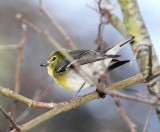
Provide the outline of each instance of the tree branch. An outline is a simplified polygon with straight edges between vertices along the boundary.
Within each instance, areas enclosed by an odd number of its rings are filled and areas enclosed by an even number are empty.
[[[63,104],[59,104],[58,106],[51,110],[30,121],[25,124],[24,124],[20,126],[22,131],[26,131],[49,119],[63,112],[65,112],[73,108],[77,107],[90,101],[95,99],[99,98],[99,94],[96,92],[92,92],[92,93],[82,96],[81,98],[69,101]],[[102,91],[106,94],[110,94],[109,95],[121,97],[121,95],[126,98],[129,99],[136,100],[134,101],[139,101],[143,100],[145,103],[148,103],[154,105],[160,105],[160,102],[156,100],[158,99],[147,100],[144,101],[144,100],[136,97],[131,96],[131,98],[127,95],[119,93],[116,91],[111,91],[114,90],[119,90],[124,88],[138,83],[142,83],[148,81],[146,80],[148,73],[148,71],[146,71],[142,73],[128,79],[121,81],[110,86],[104,89],[104,91]],[[151,77],[155,76],[160,73],[160,66],[158,66],[153,72],[153,76]],[[15,130],[11,131],[14,132],[15,132]]]
[[[23,103],[29,106],[30,107],[35,107],[46,108],[51,109],[56,107],[57,105],[57,104],[52,102],[52,103],[37,102],[33,100],[27,98],[21,95],[14,92],[8,88],[3,88],[5,87],[0,86],[0,93],[1,93],[5,96],[10,97]]]

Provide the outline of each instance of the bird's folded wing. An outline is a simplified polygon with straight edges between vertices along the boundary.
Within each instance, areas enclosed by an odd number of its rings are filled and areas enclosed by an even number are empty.
[[[70,53],[71,57],[75,60],[71,62],[66,58],[60,63],[56,69],[56,72],[59,73],[66,71],[75,67],[74,65],[76,62],[79,66],[82,65],[86,64],[91,63],[102,60],[109,58],[113,58],[120,57],[120,55],[110,55],[102,54],[102,51],[90,50],[73,50],[75,51],[70,51]]]

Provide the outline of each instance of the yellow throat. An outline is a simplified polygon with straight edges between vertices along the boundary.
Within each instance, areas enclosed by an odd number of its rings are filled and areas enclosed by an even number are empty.
[[[47,66],[48,72],[49,75],[53,77],[54,81],[62,87],[67,90],[71,90],[68,85],[67,83],[68,73],[67,75],[68,71],[66,71],[59,73],[56,72],[56,69],[59,63],[61,63],[64,58],[59,52],[55,52],[53,53],[52,53],[48,61],[49,65]],[[56,59],[53,61],[52,61],[55,57]]]

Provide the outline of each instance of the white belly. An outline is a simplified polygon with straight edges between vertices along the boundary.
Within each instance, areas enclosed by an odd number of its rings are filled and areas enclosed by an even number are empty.
[[[70,88],[73,91],[77,91],[82,87],[80,86],[84,85],[82,89],[83,90],[88,88],[92,86],[94,86],[94,84],[93,80],[92,80],[86,76],[84,75],[79,74],[79,73],[72,69],[71,69],[69,74],[70,76],[68,77],[67,84]],[[92,78],[97,82],[100,77],[100,75],[104,74],[107,69],[107,68],[109,64],[112,59],[109,60],[107,59],[103,61],[99,61],[88,64],[82,65],[80,67],[87,75],[88,73],[88,76]]]

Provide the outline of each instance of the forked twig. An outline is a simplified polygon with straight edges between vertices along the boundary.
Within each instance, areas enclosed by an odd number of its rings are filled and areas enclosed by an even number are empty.
[[[128,126],[129,127],[131,132],[137,132],[136,126],[131,120],[128,116],[127,114],[121,105],[120,102],[116,96],[112,96],[113,99],[120,112],[122,116],[126,122]]]
[[[0,105],[0,109],[1,113],[5,116],[5,118],[9,120],[12,126],[12,128],[15,128],[17,132],[20,132],[20,128],[13,119],[10,114],[5,111],[5,109],[3,109]]]

